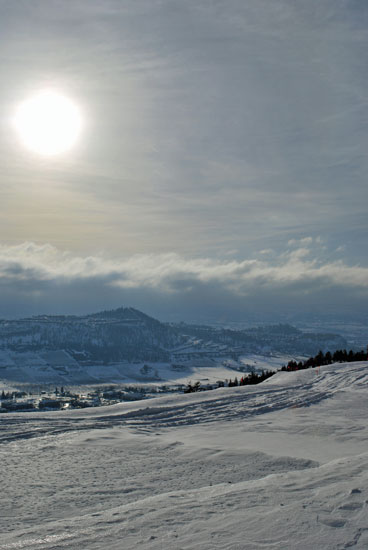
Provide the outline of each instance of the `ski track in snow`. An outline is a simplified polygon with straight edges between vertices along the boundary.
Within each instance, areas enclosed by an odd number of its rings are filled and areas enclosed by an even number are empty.
[[[123,549],[254,549],[307,550],[323,548],[328,550],[363,549],[368,548],[368,445],[367,406],[368,363],[353,363],[291,373],[279,373],[262,384],[251,387],[228,388],[195,394],[171,396],[95,409],[41,413],[15,413],[1,415],[0,451],[1,465],[0,550]]]
[[[8,414],[1,418],[1,426],[0,443],[8,441],[45,435],[55,435],[75,430],[100,429],[120,425],[146,430],[201,423],[207,423],[245,418],[290,407],[306,407],[331,397],[334,393],[352,384],[365,384],[368,379],[368,374],[361,374],[360,368],[350,365],[339,372],[330,371],[318,374],[315,368],[307,371],[309,381],[305,383],[298,383],[291,385],[274,387],[272,377],[267,384],[229,389],[215,390],[188,395],[184,404],[181,400],[179,405],[174,402],[169,406],[165,405],[166,401],[173,401],[164,397],[137,402],[136,410],[125,412],[126,404],[95,409],[96,413],[84,415],[82,410],[58,413],[36,413],[24,414],[20,413]],[[282,378],[286,382],[288,377],[293,377],[293,373],[285,373]],[[120,414],[117,409],[123,410]]]

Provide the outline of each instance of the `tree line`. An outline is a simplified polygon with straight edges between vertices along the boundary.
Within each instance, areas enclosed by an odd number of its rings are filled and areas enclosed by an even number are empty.
[[[306,360],[297,362],[294,360],[289,361],[286,365],[282,366],[280,370],[289,372],[294,371],[317,367],[334,363],[339,363],[361,361],[368,361],[368,345],[366,350],[357,351],[342,349],[344,350],[336,350],[335,353],[319,351],[317,355],[311,357]],[[189,393],[211,389],[218,387],[230,387],[259,384],[276,373],[276,371],[269,370],[267,371],[262,370],[260,373],[253,372],[238,379],[236,376],[234,380],[218,381],[217,386],[211,387],[201,387],[199,380],[193,384],[191,382],[184,388],[184,393]]]
[[[334,363],[339,363],[360,361],[364,361],[368,360],[368,346],[366,351],[362,350],[354,352],[352,349],[348,351],[345,349],[341,350],[337,350],[332,354],[329,350],[325,353],[319,351],[317,355],[306,360],[297,362],[294,360],[289,361],[286,365],[282,366],[281,371],[294,371],[317,367]]]
[[[212,387],[201,387],[200,381],[198,381],[193,384],[190,381],[184,390],[184,393],[189,393],[206,390],[213,389],[217,387],[231,387],[247,385],[253,385],[262,382],[276,373],[270,370],[266,371],[263,370],[259,373],[253,372],[246,376],[242,376],[239,380],[235,376],[234,380],[230,379],[225,381],[218,381],[216,386]]]

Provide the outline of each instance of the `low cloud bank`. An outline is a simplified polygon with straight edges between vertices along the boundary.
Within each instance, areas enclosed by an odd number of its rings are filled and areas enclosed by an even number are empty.
[[[79,310],[92,310],[96,307],[116,307],[123,301],[151,310],[164,300],[166,309],[181,307],[206,314],[215,314],[216,307],[229,309],[234,308],[239,312],[257,308],[263,311],[277,307],[286,310],[301,307],[312,307],[329,311],[366,305],[368,300],[368,268],[359,266],[349,266],[341,260],[328,261],[316,252],[312,238],[305,238],[300,241],[289,241],[289,249],[277,257],[273,254],[260,254],[260,258],[241,260],[222,260],[206,258],[186,259],[174,253],[154,255],[135,255],[127,259],[110,259],[99,256],[80,257],[46,244],[25,243],[14,246],[0,245],[0,284],[2,288],[1,313],[11,313],[12,303],[15,312],[27,311],[31,302],[33,311],[60,310],[60,303],[72,305],[78,304]]]

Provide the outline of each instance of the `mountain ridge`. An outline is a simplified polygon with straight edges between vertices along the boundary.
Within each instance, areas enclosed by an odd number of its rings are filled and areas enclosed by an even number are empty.
[[[15,351],[56,350],[60,349],[67,350],[77,361],[83,351],[86,361],[108,364],[115,361],[132,360],[170,361],[172,356],[190,354],[212,355],[230,354],[234,357],[244,352],[258,352],[268,353],[274,351],[295,354],[315,354],[319,349],[344,348],[348,342],[339,334],[307,333],[287,324],[271,325],[240,330],[182,323],[164,323],[132,307],[120,307],[82,316],[56,315],[42,315],[16,320],[0,319],[0,349],[7,349]],[[181,353],[183,346],[187,351]]]

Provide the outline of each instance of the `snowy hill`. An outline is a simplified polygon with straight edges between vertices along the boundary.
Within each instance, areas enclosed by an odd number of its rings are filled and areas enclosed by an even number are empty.
[[[292,550],[368,548],[368,362],[333,365],[291,373],[281,372],[260,385],[221,389],[197,394],[173,395],[142,402],[120,404],[104,408],[56,412],[6,414],[1,419],[2,467],[5,475],[2,481],[2,501],[0,549],[81,549],[167,549]]]
[[[170,358],[167,349],[181,343],[181,338],[174,331],[164,324],[132,308],[118,308],[120,309],[80,317],[74,316],[41,316],[16,320],[4,320],[0,322],[0,347],[19,352],[38,352],[46,350],[66,350],[79,364],[84,365],[95,363],[101,364],[124,359],[131,359],[164,360]]]
[[[292,357],[314,354],[321,350],[344,348],[347,343],[340,335],[304,332],[289,325],[279,325],[241,330],[182,324],[170,324],[162,323],[133,308],[120,308],[84,316],[43,316],[14,320],[0,320],[0,380],[7,380],[16,383],[90,384],[128,381],[143,382],[186,380],[198,367],[206,370],[203,378],[219,379],[223,373],[214,374],[214,370],[224,365],[245,372],[258,368],[253,356],[267,356],[272,365],[272,354],[277,354],[276,367],[287,361]],[[224,377],[229,378],[232,372],[228,371]]]

